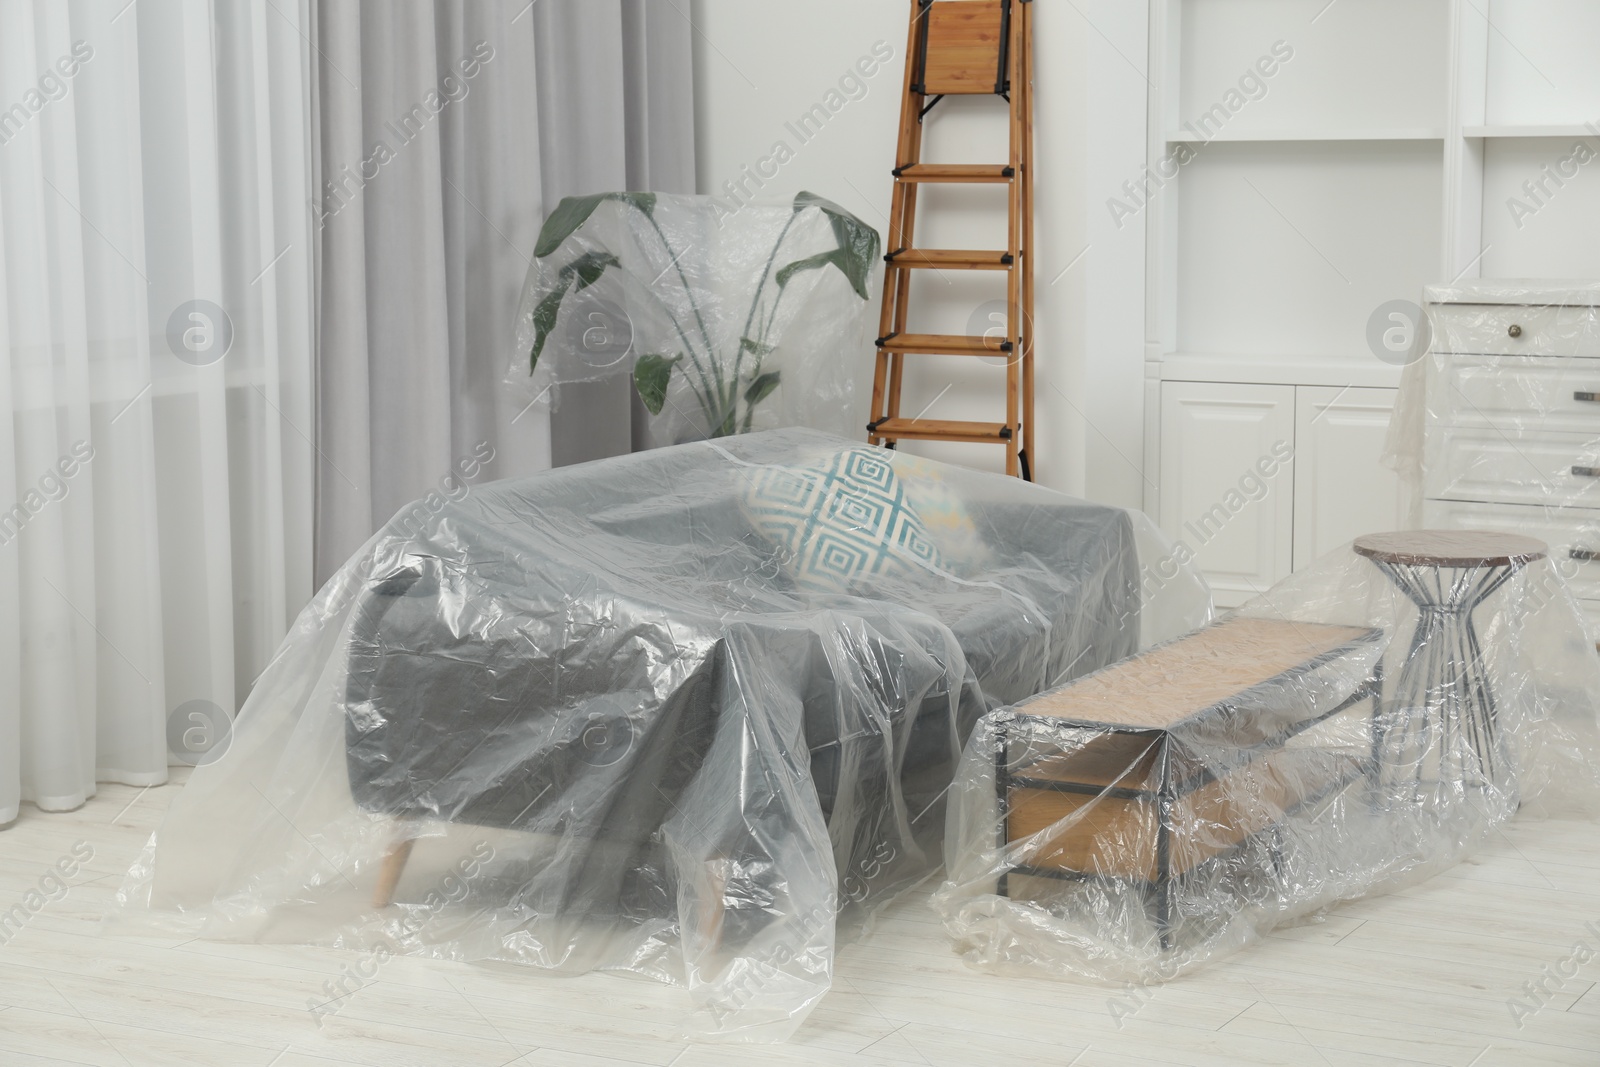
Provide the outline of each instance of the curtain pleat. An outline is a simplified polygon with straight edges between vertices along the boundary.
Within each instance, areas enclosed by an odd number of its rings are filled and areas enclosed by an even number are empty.
[[[130,5],[124,0],[0,0],[0,595],[0,824],[15,818],[22,799],[49,810],[77,807],[105,780],[146,786],[166,780],[170,722],[189,723],[185,709],[203,706],[220,733],[311,591],[311,199],[306,4],[287,0],[176,0]]]
[[[493,452],[479,479],[506,477],[631,449],[632,396],[626,388],[566,391],[559,410],[519,409],[499,383],[512,359],[517,305],[541,222],[563,196],[629,188],[693,192],[692,31],[676,0],[422,0],[387,4],[317,0],[317,89],[322,186],[318,361],[320,442],[330,462],[318,465],[317,572],[324,579],[405,503],[460,482],[462,464]],[[431,90],[445,102],[435,110],[425,104]]]
[[[539,120],[545,212],[552,210],[562,197],[622,189],[674,193],[695,192],[692,57],[692,26],[676,0],[570,0],[535,5],[539,63]],[[551,413],[552,462],[560,466],[631,451],[642,408],[625,380],[564,385],[560,404]]]

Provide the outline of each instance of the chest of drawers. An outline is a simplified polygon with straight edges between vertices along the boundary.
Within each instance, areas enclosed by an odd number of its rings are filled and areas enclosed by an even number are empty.
[[[1426,290],[1426,317],[1431,333],[1426,357],[1407,385],[1422,388],[1422,521],[1427,527],[1502,530],[1528,534],[1546,541],[1586,615],[1592,635],[1600,644],[1600,282],[1471,282]]]

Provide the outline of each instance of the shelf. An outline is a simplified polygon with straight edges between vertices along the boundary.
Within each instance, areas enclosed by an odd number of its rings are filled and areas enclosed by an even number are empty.
[[[1315,359],[1330,355],[1378,363],[1365,342],[1367,325],[1376,308],[1399,297],[1415,300],[1425,282],[1440,278],[1438,248],[1442,214],[1438,200],[1445,154],[1440,142],[1364,141],[1234,145],[1202,150],[1183,169],[1172,266],[1176,328],[1165,339],[1165,351],[1226,354],[1257,353]],[[1324,379],[1309,384],[1351,384],[1347,379]],[[1275,381],[1270,377],[1235,381]]]
[[[1600,131],[1584,124],[1556,124],[1552,125],[1483,125],[1463,127],[1463,136],[1469,138],[1545,138],[1590,137],[1600,136]]]
[[[1218,142],[1229,143],[1354,141],[1443,141],[1444,130],[1432,128],[1402,129],[1356,129],[1257,131],[1243,131],[1236,133],[1224,129],[1210,139],[1184,130],[1167,135],[1167,144],[1206,144]]]
[[[1233,132],[1225,129],[1210,138],[1186,131],[1170,132],[1165,141],[1170,144],[1360,141],[1444,141],[1446,131],[1435,128],[1411,129],[1351,129],[1255,131]],[[1476,125],[1462,127],[1462,136],[1468,138],[1554,138],[1581,137],[1600,138],[1600,128],[1581,124],[1552,124],[1548,125]]]
[[[1327,356],[1315,357],[1241,354],[1169,353],[1157,359],[1161,381],[1181,381],[1310,386],[1398,388],[1403,368],[1383,363],[1375,358]]]

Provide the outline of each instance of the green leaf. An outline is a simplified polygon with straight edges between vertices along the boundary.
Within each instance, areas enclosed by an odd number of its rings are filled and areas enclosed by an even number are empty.
[[[774,345],[762,343],[744,336],[740,343],[741,350],[752,354],[759,360],[771,354],[775,349]]]
[[[535,257],[544,258],[555,252],[567,238],[588,220],[598,206],[607,199],[607,194],[596,194],[589,196],[564,198],[546,220],[540,234],[535,250]]]
[[[670,357],[658,354],[646,354],[639,357],[634,368],[633,376],[636,389],[647,409],[653,415],[659,415],[663,408],[673,367],[684,358],[681,354]]]
[[[822,253],[791,263],[780,270],[775,277],[780,288],[786,287],[795,275],[805,271],[818,269],[831,265],[836,266],[849,277],[848,253],[842,249],[836,249],[829,252]],[[852,284],[860,294],[864,288],[864,282],[858,287],[852,279]]]
[[[657,201],[657,194],[653,192],[627,192],[609,194],[612,199],[628,203],[647,216],[652,217]]]
[[[565,197],[544,223],[535,250],[536,258],[545,258],[553,253],[579,228],[589,219],[600,204],[609,200],[628,203],[648,216],[653,216],[657,198],[655,193],[622,193],[612,192],[579,197]]]
[[[620,259],[608,253],[590,251],[563,270],[576,275],[578,283],[575,291],[581,291],[597,282],[607,268],[614,266],[621,267]]]
[[[745,393],[746,403],[752,408],[772,393],[780,383],[780,372],[774,371],[759,376],[752,383]]]
[[[828,218],[842,257],[832,261],[846,276],[857,295],[864,300],[870,299],[867,286],[881,251],[881,239],[876,230],[842,207],[813,193],[802,191],[795,198],[793,211],[798,212],[812,208],[820,209]]]
[[[536,333],[533,347],[530,354],[530,375],[534,373],[543,348],[556,325],[561,304],[567,292],[572,277],[564,271],[557,288],[543,297],[535,309],[533,320]]]

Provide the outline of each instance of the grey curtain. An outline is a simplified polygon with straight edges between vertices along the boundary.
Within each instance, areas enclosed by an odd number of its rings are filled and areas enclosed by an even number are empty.
[[[498,384],[511,360],[517,305],[541,220],[566,195],[622,189],[694,191],[692,29],[676,0],[316,0],[314,104],[320,189],[317,259],[318,272],[316,570],[319,584],[404,504],[433,492],[457,497],[474,483],[630,450],[634,402],[625,387],[568,392],[557,411],[521,410]]]

